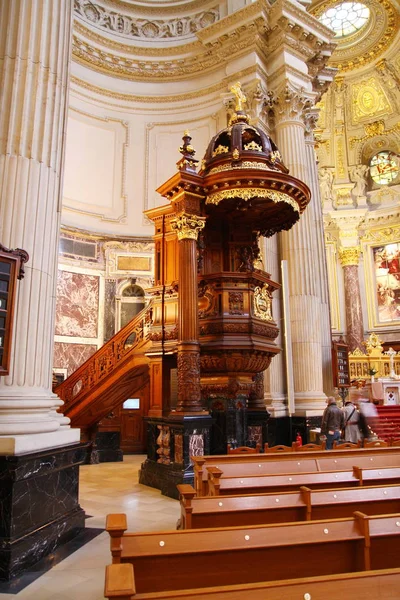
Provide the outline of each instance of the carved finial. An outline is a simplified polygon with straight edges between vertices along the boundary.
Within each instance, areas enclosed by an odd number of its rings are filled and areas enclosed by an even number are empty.
[[[187,170],[194,171],[196,170],[196,166],[199,161],[196,159],[194,157],[196,151],[190,143],[192,138],[191,137],[188,130],[185,130],[183,136],[183,144],[179,147],[179,151],[184,157],[179,161],[178,161],[177,165],[180,170]]]
[[[236,82],[230,89],[230,91],[234,94],[236,98],[236,102],[235,109],[237,111],[241,111],[243,110],[243,106],[247,101],[247,99],[245,95],[242,90],[240,82]]]

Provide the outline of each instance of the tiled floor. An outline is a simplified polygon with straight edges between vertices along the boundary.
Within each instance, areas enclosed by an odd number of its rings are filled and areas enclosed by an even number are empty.
[[[87,514],[93,516],[86,521],[87,527],[104,528],[106,515],[111,512],[127,513],[129,531],[142,531],[175,529],[179,514],[179,505],[178,501],[162,496],[160,491],[138,484],[138,471],[144,456],[125,456],[123,463],[105,463],[97,465],[86,465],[81,467],[80,484],[80,504]],[[17,594],[0,594],[0,600],[103,600],[104,574],[106,565],[111,563],[108,534],[103,532],[92,540],[34,581]]]

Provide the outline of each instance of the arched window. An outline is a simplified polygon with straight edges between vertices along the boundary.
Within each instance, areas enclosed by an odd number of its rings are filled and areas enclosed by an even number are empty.
[[[399,172],[399,163],[392,152],[386,150],[378,153],[373,156],[370,161],[370,174],[373,181],[379,185],[388,185],[398,178]]]
[[[145,293],[142,287],[132,282],[130,282],[122,288],[120,295],[116,297],[116,330],[122,329],[129,322],[144,308],[146,303],[145,298]]]

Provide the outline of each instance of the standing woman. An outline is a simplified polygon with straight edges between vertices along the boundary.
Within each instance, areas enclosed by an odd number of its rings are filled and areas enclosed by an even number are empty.
[[[360,415],[354,403],[350,401],[346,401],[344,409],[344,438],[346,442],[358,443],[361,438],[362,438],[360,430]]]

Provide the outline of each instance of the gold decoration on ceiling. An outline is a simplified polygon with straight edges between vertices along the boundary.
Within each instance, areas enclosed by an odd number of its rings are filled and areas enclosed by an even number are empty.
[[[393,111],[388,99],[385,94],[383,88],[375,77],[370,77],[368,80],[352,85],[351,91],[352,101],[351,99],[352,120],[354,124],[359,123],[361,119],[376,116],[391,114]]]
[[[300,211],[298,204],[289,195],[279,191],[266,190],[261,188],[235,188],[228,190],[224,190],[210,194],[206,199],[206,204],[211,204],[218,205],[222,200],[239,198],[246,201],[255,198],[266,198],[271,200],[275,203],[284,202],[290,205],[298,214]]]
[[[385,128],[385,123],[383,120],[379,120],[364,125],[365,136],[359,137],[351,137],[349,141],[351,150],[357,142],[363,142],[373,137],[384,135],[400,131],[400,121],[398,122],[392,127],[388,129]]]

